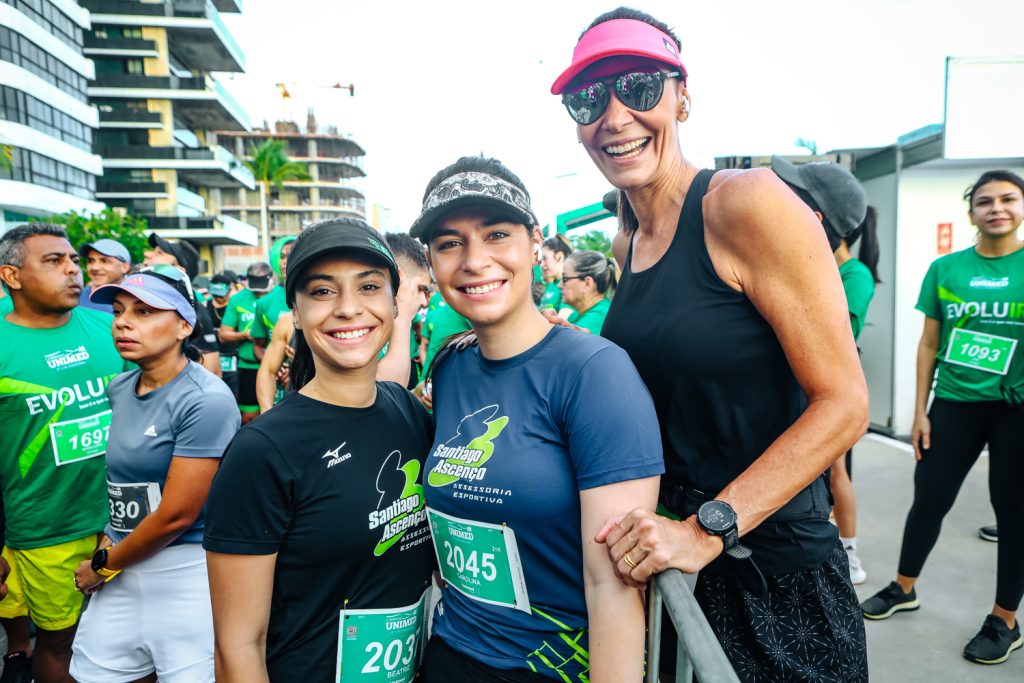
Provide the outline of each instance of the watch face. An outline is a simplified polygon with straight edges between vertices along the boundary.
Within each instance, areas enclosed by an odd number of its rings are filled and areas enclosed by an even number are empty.
[[[735,513],[729,505],[721,501],[714,500],[706,503],[701,506],[698,512],[699,523],[712,533],[721,533],[733,527],[736,522],[736,517]]]
[[[91,568],[95,571],[105,567],[107,559],[107,548],[103,548],[95,553],[91,562]]]

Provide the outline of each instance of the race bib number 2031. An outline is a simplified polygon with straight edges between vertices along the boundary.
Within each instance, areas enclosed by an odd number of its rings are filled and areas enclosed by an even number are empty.
[[[430,590],[429,585],[418,602],[405,607],[388,609],[342,610],[339,621],[337,683],[356,681],[363,683],[411,683],[414,679],[421,661],[426,640],[427,611],[430,605]]]

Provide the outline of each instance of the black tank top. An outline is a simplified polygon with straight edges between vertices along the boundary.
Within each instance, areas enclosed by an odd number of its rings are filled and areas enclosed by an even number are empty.
[[[666,462],[665,483],[696,491],[703,499],[710,499],[746,469],[803,413],[807,403],[772,328],[745,295],[730,288],[717,276],[705,244],[702,201],[714,172],[704,169],[697,174],[686,194],[673,241],[658,262],[638,274],[631,271],[632,245],[601,334],[626,350],[652,395],[660,423]],[[828,521],[828,494],[820,478],[774,517],[743,538],[765,573],[776,574],[819,564],[831,551],[837,535]],[[676,511],[684,516],[693,513],[695,505]]]

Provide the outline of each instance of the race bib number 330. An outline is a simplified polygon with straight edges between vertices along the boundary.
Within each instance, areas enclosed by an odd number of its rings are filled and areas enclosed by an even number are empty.
[[[135,529],[144,518],[157,509],[161,500],[161,493],[159,484],[154,482],[134,483],[113,483],[107,482],[111,526],[114,530],[124,533],[129,533]]]
[[[406,607],[389,609],[342,610],[339,622],[337,683],[364,682],[410,683],[415,678],[426,640],[426,627],[430,590],[429,585],[418,602]]]
[[[530,613],[530,603],[514,531],[506,526],[459,519],[428,508],[427,512],[435,550],[442,576],[449,585],[468,597],[485,603],[512,608]]]

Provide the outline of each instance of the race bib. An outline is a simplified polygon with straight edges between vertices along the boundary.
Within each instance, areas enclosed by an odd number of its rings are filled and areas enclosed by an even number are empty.
[[[429,585],[418,602],[406,607],[389,609],[342,610],[340,614],[338,642],[338,657],[336,681],[342,683],[350,681],[400,683],[409,683],[414,679],[422,657],[426,640],[427,611],[430,605],[430,588]]]
[[[448,584],[471,599],[490,604],[516,609],[530,613],[530,604],[514,531],[507,526],[464,520],[427,508],[434,546],[442,576]]]
[[[220,358],[221,371],[225,373],[228,372],[237,372],[237,356],[229,356],[221,355]]]
[[[133,531],[143,519],[158,507],[161,500],[160,484],[154,482],[140,483],[112,483],[108,481],[108,496],[110,512],[111,525],[114,530],[125,533]]]
[[[112,411],[108,410],[98,414],[77,419],[54,423],[49,426],[51,444],[57,467],[103,455],[106,453]]]
[[[1007,375],[1017,344],[1018,340],[990,334],[985,334],[959,328],[954,328],[950,337],[945,357],[946,362],[973,368],[979,370],[1000,375]]]

